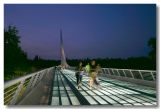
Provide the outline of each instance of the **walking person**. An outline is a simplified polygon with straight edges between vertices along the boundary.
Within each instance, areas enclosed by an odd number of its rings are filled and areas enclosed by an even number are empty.
[[[78,88],[79,89],[80,85],[81,87],[83,75],[84,73],[84,69],[82,67],[82,71],[80,71],[79,79]]]
[[[101,73],[101,68],[99,64],[96,66],[96,72],[94,78],[94,82],[97,87],[98,89],[100,85],[100,84],[98,76],[99,73]]]
[[[85,70],[88,75],[89,75],[90,69],[90,64],[89,63],[85,66]]]
[[[77,81],[78,82],[76,82],[79,89],[80,78],[82,81],[82,77],[79,77],[83,74],[81,73],[83,70],[82,62],[81,61],[76,69],[77,71],[76,72],[76,76],[75,74]]]
[[[90,89],[92,89],[94,80],[95,80],[96,74],[96,63],[94,59],[91,63],[90,68],[89,77],[90,75],[89,83]]]

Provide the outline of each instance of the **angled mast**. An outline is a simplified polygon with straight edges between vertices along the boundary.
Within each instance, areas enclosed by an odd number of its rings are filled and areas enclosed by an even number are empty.
[[[61,65],[63,68],[67,68],[68,66],[67,61],[66,63],[66,58],[64,50],[64,47],[62,33],[62,29],[60,29],[60,45],[61,59]]]

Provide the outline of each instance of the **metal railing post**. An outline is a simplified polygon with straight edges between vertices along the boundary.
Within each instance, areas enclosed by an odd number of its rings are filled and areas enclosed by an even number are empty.
[[[107,69],[108,71],[110,75],[111,75],[111,74],[108,68]]]
[[[103,74],[105,75],[106,74],[105,67],[103,70]]]
[[[139,69],[139,73],[142,79],[144,80],[143,76],[140,70]]]
[[[150,72],[152,76],[153,80],[155,80],[155,78],[153,74],[153,72]]]
[[[28,84],[26,89],[25,94],[31,89],[32,84],[34,80],[34,75],[33,75],[30,80]]]
[[[120,76],[120,74],[117,68],[118,75]]]
[[[18,96],[20,92],[23,87],[24,81],[26,80],[22,80],[18,86],[17,90],[15,92],[15,94],[14,94],[12,99],[9,104],[12,105],[16,104],[16,102],[18,98]]]
[[[34,80],[32,84],[32,88],[35,86],[38,79],[39,73],[35,75],[37,76],[34,78]]]
[[[40,80],[43,78],[46,73],[49,73],[47,72],[52,70],[50,69],[48,69],[42,72],[41,73],[39,79],[40,77]]]
[[[46,74],[46,71],[45,71],[41,72],[40,75],[39,80],[41,80],[45,72]]]
[[[126,73],[125,73],[124,69],[122,70],[125,76],[126,77],[127,77]]]
[[[109,74],[108,72],[107,74],[108,70],[107,68],[103,69],[105,70],[105,75]]]
[[[131,74],[133,79],[134,79],[134,76],[131,70],[129,70]]]
[[[113,73],[113,75],[115,75],[114,71],[112,70],[114,69],[111,69]]]

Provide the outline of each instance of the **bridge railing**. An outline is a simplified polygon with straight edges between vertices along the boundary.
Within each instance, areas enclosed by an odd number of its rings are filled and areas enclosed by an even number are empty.
[[[156,81],[156,71],[152,70],[140,70],[128,69],[124,69],[110,68],[102,68],[102,71],[101,71],[103,75],[109,75],[119,77],[123,77],[133,79],[135,79],[149,81]],[[74,67],[71,69],[69,67],[69,71],[70,70],[75,70],[75,67]]]
[[[138,70],[126,69],[122,69],[108,68],[102,68],[102,72],[103,74],[116,76],[129,78],[142,80],[151,81],[156,81],[156,71],[150,70]]]
[[[43,70],[24,76],[21,77],[10,81],[4,83],[4,105],[12,105],[16,104],[27,94],[38,84],[43,77],[48,71],[52,70],[52,68],[48,68]]]

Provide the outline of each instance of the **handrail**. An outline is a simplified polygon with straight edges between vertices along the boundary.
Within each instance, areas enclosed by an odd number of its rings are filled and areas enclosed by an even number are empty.
[[[154,70],[143,70],[129,69],[125,69],[111,68],[102,68],[102,74],[106,75],[110,75],[114,76],[121,77],[129,78],[142,80],[149,81],[156,81],[156,71]]]
[[[51,67],[40,71],[38,71],[34,73],[23,76],[13,80],[8,81],[4,83],[4,104],[7,105],[13,105],[18,103],[22,98],[24,96],[30,92],[34,87],[35,86],[37,85],[46,73],[51,71],[54,67]]]
[[[102,68],[102,74],[104,74],[122,77],[136,79],[148,81],[156,81],[156,71],[152,70],[142,70],[128,69],[124,69],[110,68]]]
[[[4,88],[6,88],[18,82],[19,81],[26,79],[37,74],[38,73],[40,72],[34,72],[34,73],[23,76],[12,80],[8,81],[4,83],[4,85],[5,83]]]
[[[127,70],[136,71],[140,69],[124,69],[114,68],[110,68],[106,67],[108,68],[102,68],[105,69],[114,69],[123,70]],[[140,70],[143,71],[150,71],[157,72],[155,70]]]

